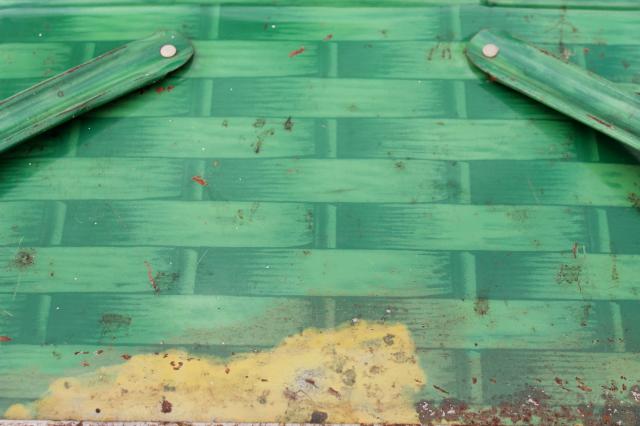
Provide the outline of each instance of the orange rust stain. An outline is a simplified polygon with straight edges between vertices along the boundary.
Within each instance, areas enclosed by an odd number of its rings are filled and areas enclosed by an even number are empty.
[[[202,186],[207,186],[208,184],[206,180],[202,177],[198,175],[191,177],[191,180]]]
[[[289,58],[292,58],[303,53],[305,50],[305,48],[304,47],[300,47],[299,49],[294,50],[289,53]]]

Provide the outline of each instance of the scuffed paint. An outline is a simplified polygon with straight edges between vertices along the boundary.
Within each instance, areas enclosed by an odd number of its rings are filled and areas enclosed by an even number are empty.
[[[344,422],[377,422],[416,423],[418,419],[414,406],[416,394],[426,383],[426,377],[418,362],[414,343],[406,327],[400,324],[383,324],[360,321],[353,324],[329,330],[307,329],[300,334],[286,338],[279,346],[267,352],[237,355],[227,360],[197,357],[182,351],[136,355],[122,364],[99,369],[91,373],[73,378],[61,378],[52,383],[46,395],[29,407],[14,404],[4,415],[8,418],[73,419],[98,420],[246,421],[307,422],[311,421]]]

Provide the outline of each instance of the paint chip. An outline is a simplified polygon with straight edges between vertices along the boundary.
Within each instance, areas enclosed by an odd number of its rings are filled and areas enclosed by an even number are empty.
[[[167,421],[210,421],[214,418],[232,422],[292,422],[327,421],[338,423],[418,423],[414,402],[427,379],[417,360],[416,348],[407,328],[400,324],[376,323],[360,320],[355,325],[350,322],[339,328],[326,330],[309,329],[289,337],[270,351],[240,354],[224,359],[194,357],[183,351],[172,350],[165,353],[133,355],[127,362],[97,369],[74,378],[61,378],[53,382],[44,396],[30,406],[18,404],[11,406],[5,413],[5,417],[15,419],[50,419],[77,418],[106,421],[141,421],[160,418]],[[370,372],[371,366],[377,366],[376,375]],[[95,413],[95,407],[101,407],[102,414]],[[174,369],[182,361],[184,369]]]

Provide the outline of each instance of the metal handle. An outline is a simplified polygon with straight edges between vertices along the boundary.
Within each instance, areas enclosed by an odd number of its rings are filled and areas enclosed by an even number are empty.
[[[133,90],[156,81],[186,63],[194,53],[193,47],[188,39],[176,32],[166,31],[156,33],[149,37],[123,45],[16,94],[0,102],[0,152],[24,140]]]
[[[467,55],[472,62],[495,80],[610,136],[622,142],[636,152],[640,152],[640,98],[635,94],[621,90],[614,83],[573,64],[565,62],[553,56],[548,52],[503,33],[484,30],[473,36],[468,46]]]

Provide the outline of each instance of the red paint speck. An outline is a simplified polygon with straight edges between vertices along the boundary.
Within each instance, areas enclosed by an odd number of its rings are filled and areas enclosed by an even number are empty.
[[[128,360],[132,358],[132,356],[128,354],[123,354],[122,356],[121,354],[121,358],[125,359],[123,360]]]
[[[160,93],[159,94],[165,91],[165,88],[162,86],[160,86],[155,89],[156,93]]]
[[[155,281],[153,274],[152,265],[151,267],[150,263],[145,260],[144,263],[147,269],[147,273],[148,279],[150,283],[156,294],[158,294],[160,290]]]
[[[323,41],[329,41],[333,38],[333,34],[330,34],[326,35],[323,39]]]
[[[12,341],[12,338],[8,337],[10,336],[6,336],[2,335],[4,336],[0,336],[0,342],[7,342]]]
[[[472,382],[473,384],[477,384],[477,380],[478,381],[476,377],[472,377]]]
[[[82,361],[81,364],[81,366],[86,367],[90,366],[90,364],[86,361]]]
[[[191,178],[191,180],[202,186],[207,186],[208,184],[206,180],[202,177],[197,175]]]
[[[305,51],[304,47],[300,47],[299,49],[291,51],[288,56],[291,58],[301,54]]]
[[[573,244],[572,251],[571,249],[574,258],[577,258],[578,243],[577,242]]]

